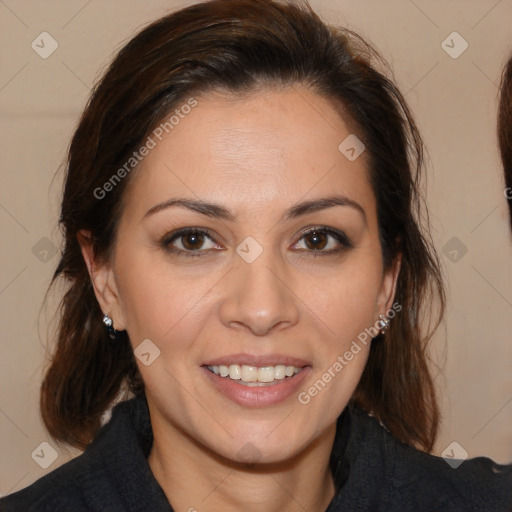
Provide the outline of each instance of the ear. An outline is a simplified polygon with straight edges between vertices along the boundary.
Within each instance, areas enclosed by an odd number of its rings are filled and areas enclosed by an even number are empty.
[[[383,277],[380,294],[379,293],[377,308],[377,314],[381,314],[385,315],[392,307],[396,291],[396,287],[401,265],[402,255],[400,252],[396,257],[388,269],[385,270]]]
[[[113,319],[113,325],[116,330],[125,330],[125,322],[118,289],[112,269],[109,262],[99,262],[95,255],[90,232],[86,230],[80,230],[77,234],[77,239],[94,288],[95,295],[104,314],[108,314]]]

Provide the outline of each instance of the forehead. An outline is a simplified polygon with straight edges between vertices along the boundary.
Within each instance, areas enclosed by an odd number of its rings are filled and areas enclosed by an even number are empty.
[[[138,196],[138,203],[150,207],[154,203],[167,200],[174,195],[213,200],[225,199],[235,208],[245,209],[251,205],[296,201],[304,197],[338,193],[346,195],[372,208],[373,194],[367,177],[365,153],[352,162],[339,149],[340,144],[353,134],[330,102],[306,88],[293,87],[279,90],[263,90],[242,97],[231,94],[209,93],[196,97],[197,105],[180,116],[179,121],[165,130],[159,139],[152,134],[155,146],[143,160],[130,185],[130,195]]]

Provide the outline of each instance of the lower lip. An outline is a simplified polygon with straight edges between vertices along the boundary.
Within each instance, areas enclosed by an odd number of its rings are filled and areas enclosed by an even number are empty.
[[[210,381],[218,391],[234,402],[242,406],[251,407],[263,407],[277,404],[284,401],[296,392],[304,380],[311,371],[311,367],[308,366],[303,368],[300,372],[291,377],[283,379],[279,383],[268,386],[249,387],[238,383],[238,382],[227,377],[220,377],[209,370],[205,367],[201,367]]]

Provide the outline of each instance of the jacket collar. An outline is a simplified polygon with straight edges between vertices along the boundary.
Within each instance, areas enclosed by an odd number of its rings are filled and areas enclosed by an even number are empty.
[[[90,486],[85,495],[92,496],[98,496],[98,490],[107,484],[103,480],[107,478],[124,504],[123,510],[133,512],[173,512],[163,491],[154,476],[147,461],[152,446],[153,438],[148,407],[145,395],[141,395],[134,398],[120,403],[114,407],[110,421],[101,429],[98,435],[82,456],[88,458],[92,461],[101,460],[103,470],[96,472],[96,478],[87,479],[86,485]],[[92,508],[96,510],[111,510],[106,505],[101,508]]]
[[[162,489],[152,473],[147,461],[153,441],[148,405],[144,394],[120,403],[114,408],[110,422],[106,425],[84,455],[91,452],[102,453],[102,460],[108,461],[107,471],[118,492],[123,494],[131,512],[173,512]],[[366,510],[375,509],[378,502],[381,486],[385,485],[385,476],[382,471],[371,471],[385,466],[384,460],[392,460],[392,448],[385,438],[379,439],[385,432],[375,419],[350,404],[339,417],[337,421],[335,438],[329,464],[332,472],[336,490],[336,494],[326,511],[331,512],[350,510],[353,503]],[[360,493],[362,482],[368,483],[368,477],[372,479],[369,486],[365,486],[365,494]]]

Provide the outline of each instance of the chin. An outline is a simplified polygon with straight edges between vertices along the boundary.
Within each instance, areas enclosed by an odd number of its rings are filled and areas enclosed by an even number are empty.
[[[264,434],[262,436],[252,435],[246,431],[244,435],[231,440],[227,445],[211,447],[218,455],[235,463],[241,463],[258,466],[259,465],[283,463],[292,459],[308,446],[308,439],[304,437],[298,438],[294,435],[290,435],[290,432],[274,433],[270,435]]]

